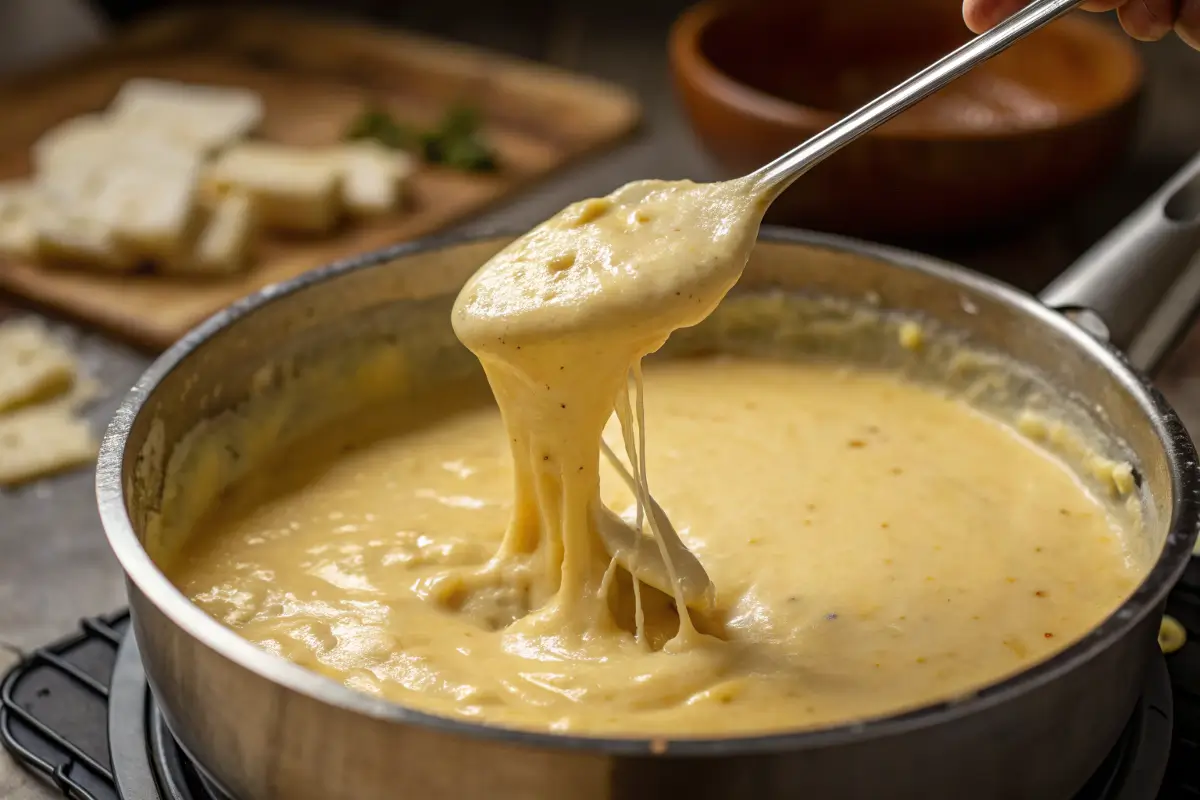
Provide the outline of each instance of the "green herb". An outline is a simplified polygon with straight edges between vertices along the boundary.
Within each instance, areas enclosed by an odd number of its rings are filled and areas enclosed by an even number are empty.
[[[399,124],[387,112],[375,107],[369,107],[353,120],[345,135],[346,140],[374,140],[387,147],[394,149],[411,149],[419,138],[413,131]]]
[[[367,107],[348,127],[345,138],[349,140],[374,140],[387,147],[414,151],[426,162],[468,172],[492,172],[498,167],[495,154],[482,137],[480,114],[475,108],[458,106],[450,109],[435,128],[425,131],[415,131],[397,122],[390,114],[376,107]]]
[[[478,110],[464,106],[458,106],[450,109],[445,116],[440,126],[440,131],[444,136],[454,138],[460,137],[464,138],[477,135],[481,125],[481,118]]]

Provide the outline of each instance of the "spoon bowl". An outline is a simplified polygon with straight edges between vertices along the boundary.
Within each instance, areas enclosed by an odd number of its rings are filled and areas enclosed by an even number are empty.
[[[596,514],[597,530],[609,554],[636,579],[668,595],[673,595],[675,590],[661,549],[655,540],[631,525],[614,512],[601,505]],[[688,606],[702,610],[711,607],[715,590],[701,563],[691,551],[685,547],[665,512],[653,497],[649,495],[646,513],[654,516],[654,527],[667,541],[684,599]],[[630,490],[637,496],[639,490],[636,480],[607,443],[601,442],[602,452]]]

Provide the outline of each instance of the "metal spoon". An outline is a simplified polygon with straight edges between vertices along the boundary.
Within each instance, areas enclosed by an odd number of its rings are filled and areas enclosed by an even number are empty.
[[[856,139],[903,112],[980,64],[1005,50],[1026,36],[1075,9],[1084,0],[1036,0],[994,28],[982,34],[783,155],[748,175],[768,202],[772,201],[798,178],[815,165]]]
[[[596,513],[597,530],[609,554],[636,579],[669,595],[674,594],[668,570],[659,547],[652,537],[635,528],[614,512],[600,504]],[[708,575],[699,561],[682,542],[663,509],[650,496],[647,511],[654,516],[655,526],[662,535],[670,551],[685,602],[689,607],[706,608],[711,604],[714,590]],[[639,489],[636,480],[607,443],[601,441],[602,452],[636,497]]]

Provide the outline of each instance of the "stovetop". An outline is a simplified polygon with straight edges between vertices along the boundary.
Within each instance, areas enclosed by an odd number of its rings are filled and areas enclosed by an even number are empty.
[[[30,653],[0,681],[0,741],[19,763],[44,778],[65,797],[75,800],[231,800],[203,776],[172,737],[150,695],[126,611],[83,620],[79,632]],[[1098,771],[1072,800],[1200,800],[1200,559],[1195,559],[1170,598],[1167,611],[1187,629],[1189,640],[1178,651],[1153,659],[1139,704],[1120,739]]]

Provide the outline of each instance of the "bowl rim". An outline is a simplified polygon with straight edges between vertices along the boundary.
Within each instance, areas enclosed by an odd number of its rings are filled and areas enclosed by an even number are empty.
[[[684,11],[671,26],[668,38],[669,57],[677,82],[689,84],[694,90],[721,105],[754,119],[784,128],[820,131],[837,122],[841,114],[781,98],[732,77],[709,59],[700,44],[703,35],[714,23],[746,6],[727,0],[703,0]],[[1008,140],[1075,127],[1110,114],[1136,100],[1145,88],[1145,64],[1128,38],[1077,12],[1061,18],[1052,24],[1077,36],[1103,42],[1127,63],[1127,80],[1121,92],[1096,108],[1042,124],[1030,124],[996,129],[957,127],[934,129],[905,125],[903,115],[868,133],[867,137],[907,142],[950,141],[985,141]]]
[[[452,735],[556,751],[599,751],[612,755],[691,757],[747,755],[834,746],[909,733],[982,712],[1056,680],[1094,658],[1126,635],[1158,608],[1189,563],[1200,520],[1200,472],[1194,447],[1179,417],[1162,396],[1121,355],[1033,297],[1002,282],[929,256],[828,234],[763,225],[758,242],[821,248],[885,261],[891,268],[910,270],[994,297],[1054,328],[1117,377],[1138,402],[1161,443],[1171,471],[1172,511],[1162,551],[1143,579],[1126,600],[1086,634],[1052,656],[1017,673],[958,696],[905,711],[825,727],[750,735],[695,737],[564,734],[473,722],[424,712],[360,692],[258,648],[193,604],[159,569],[141,543],[126,511],[124,469],[128,437],[145,404],[159,383],[217,335],[274,301],[348,274],[379,267],[413,256],[453,247],[509,241],[521,232],[496,231],[431,237],[349,258],[267,287],[227,307],[193,329],[152,363],[125,397],[104,434],[95,472],[99,514],[109,545],[125,573],[127,584],[180,630],[231,663],[267,681],[310,700],[390,724],[415,725]],[[137,602],[132,609],[137,630]]]

